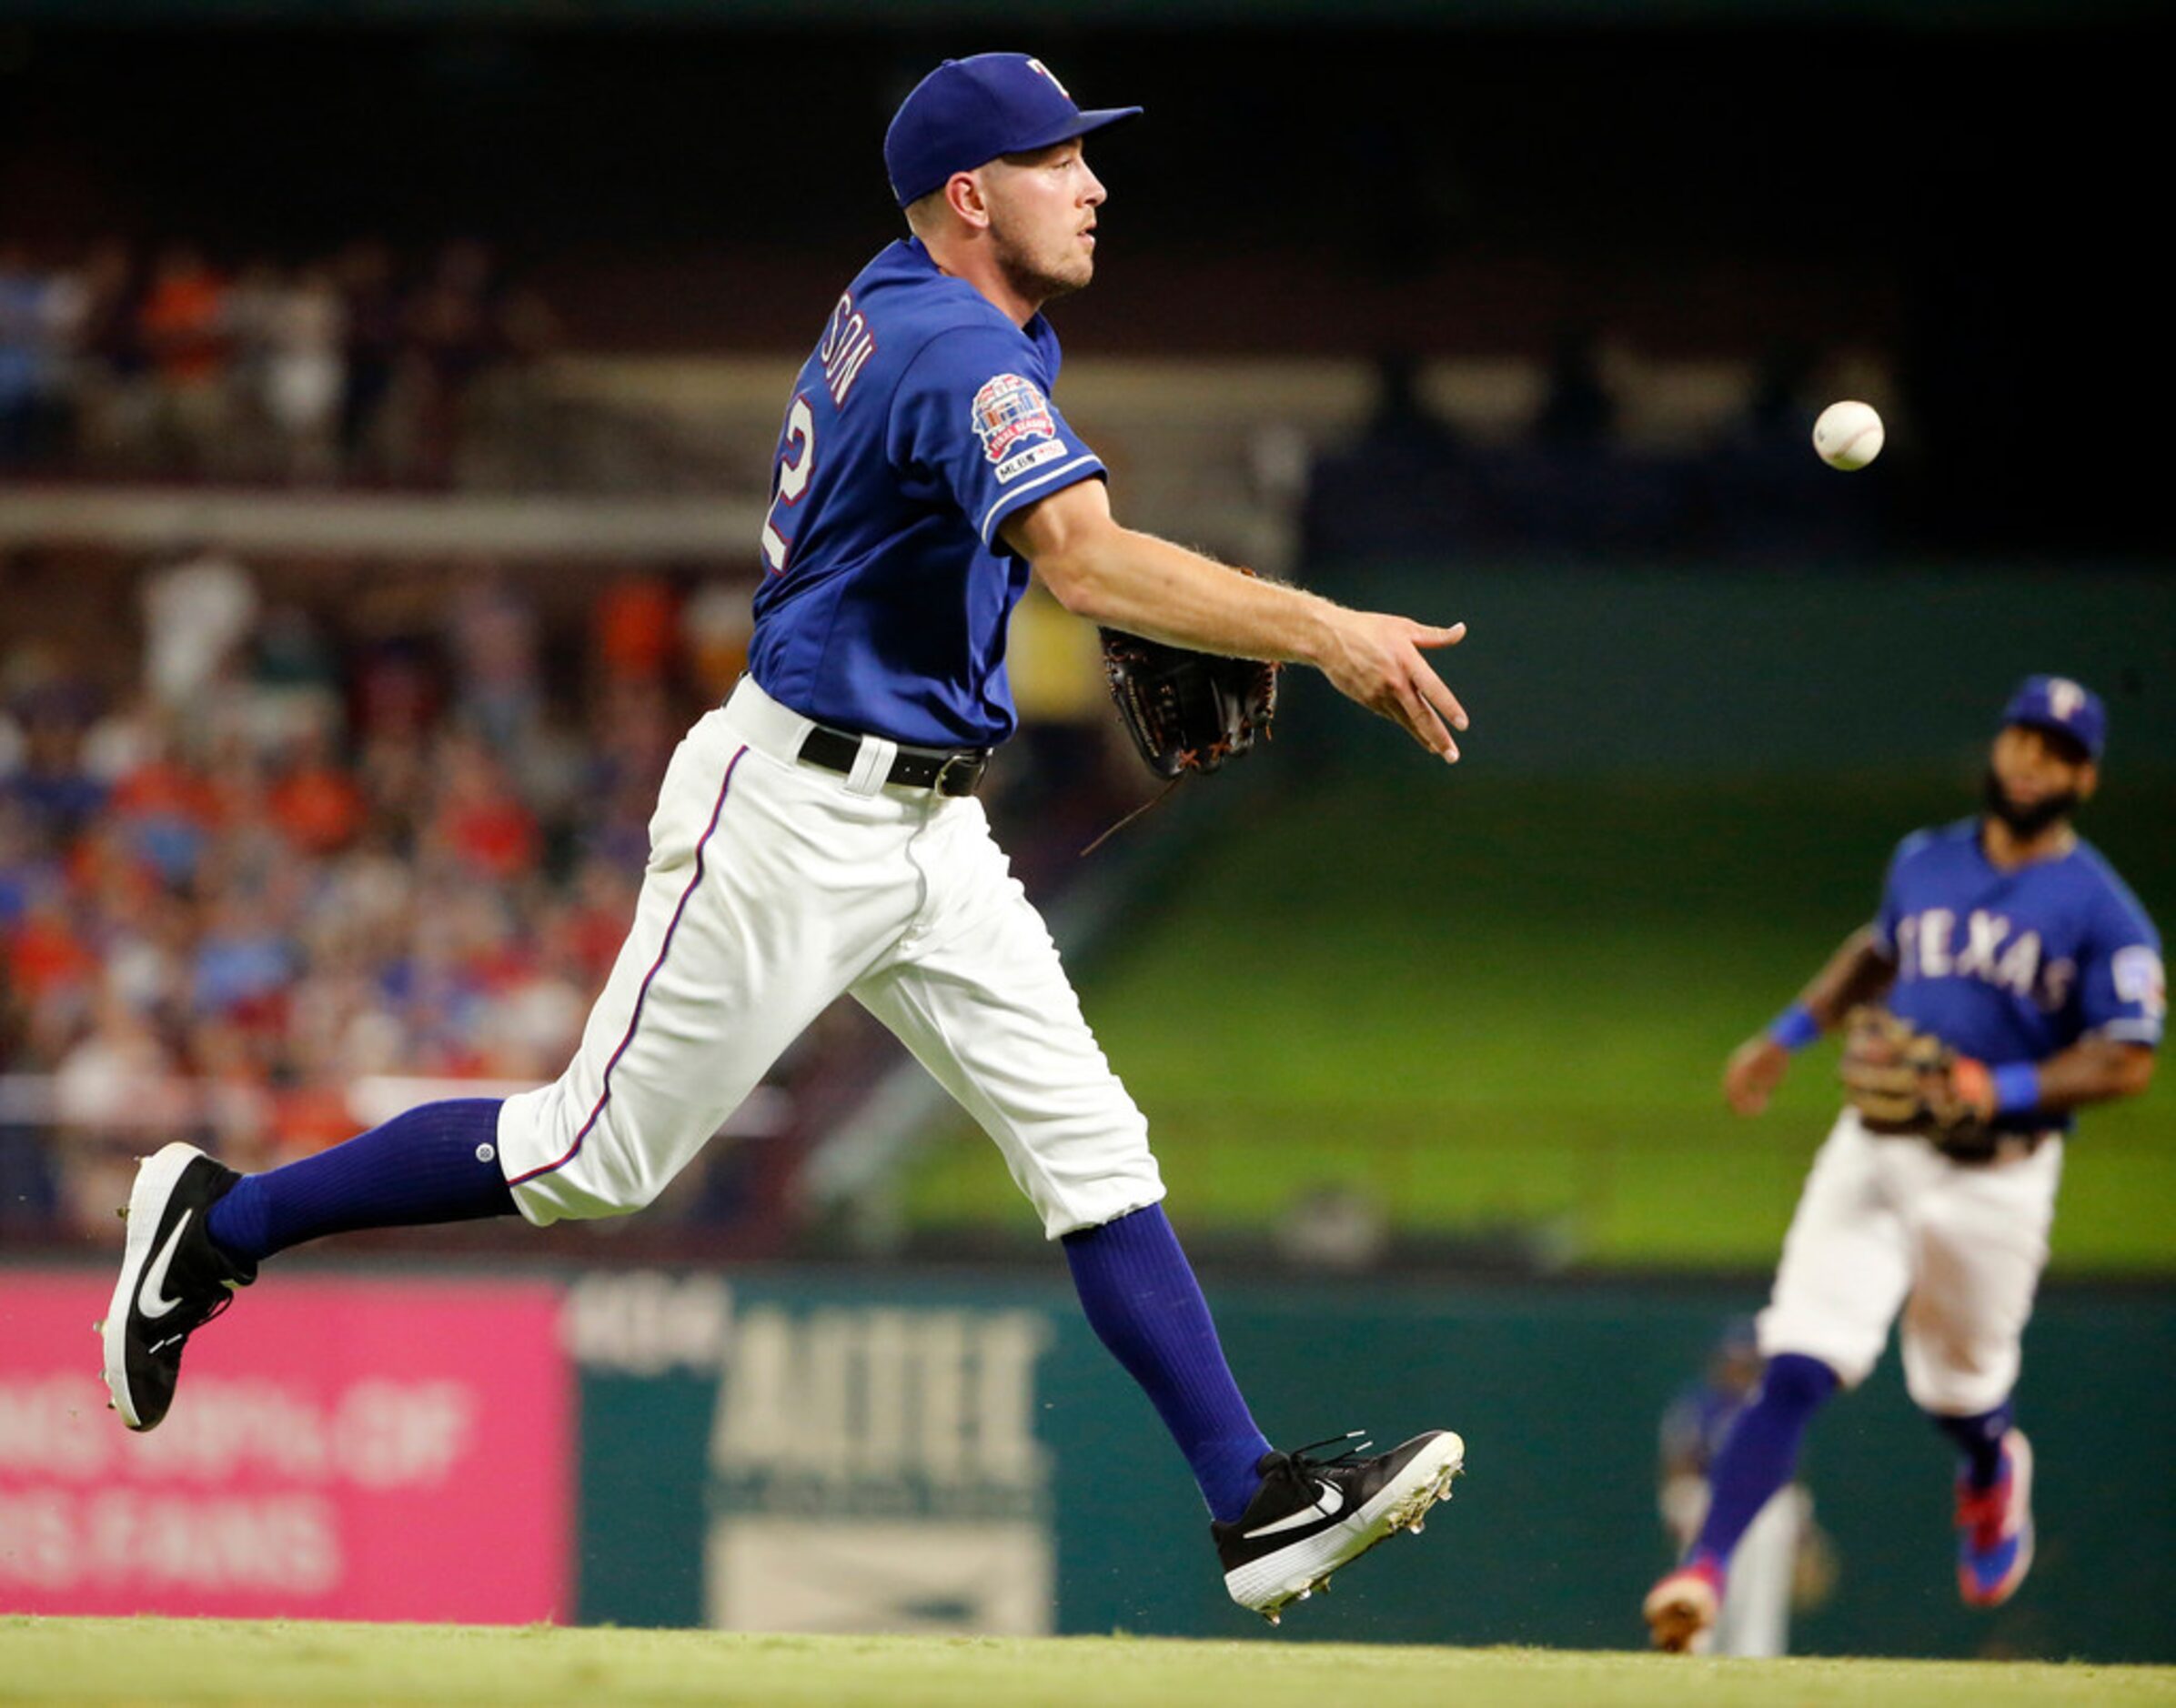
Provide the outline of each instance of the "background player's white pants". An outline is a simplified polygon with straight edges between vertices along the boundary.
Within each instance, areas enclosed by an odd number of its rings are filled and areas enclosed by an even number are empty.
[[[1908,1392],[1921,1409],[1966,1417],[1991,1410],[2010,1394],[2019,1373],[2021,1339],[2045,1260],[2064,1146],[2059,1137],[2048,1137],[2029,1155],[1980,1165],[1953,1162],[1918,1139],[1873,1135],[1846,1110],[1814,1161],[1788,1232],[1770,1302],[1758,1321],[1762,1354],[1802,1353],[1826,1361],[1848,1387],[1860,1383],[1877,1362],[1892,1322],[1902,1313],[1900,1342]]]
[[[1787,1653],[1790,1608],[1801,1534],[1809,1513],[1810,1500],[1803,1487],[1792,1482],[1780,1490],[1762,1506],[1732,1552],[1726,1592],[1704,1652],[1739,1657],[1774,1657]]]
[[[836,997],[849,991],[893,1030],[992,1135],[1052,1239],[1157,1202],[1164,1192],[1142,1117],[1092,1037],[1043,922],[1011,874],[977,799],[868,784],[794,759],[810,725],[744,678],[726,705],[696,723],[672,758],[650,828],[651,850],[633,925],[571,1063],[554,1084],[508,1100],[499,1121],[500,1160],[522,1214],[534,1223],[618,1214],[644,1206],[691,1160],[791,1041]],[[889,759],[889,744],[863,742],[870,760]]]

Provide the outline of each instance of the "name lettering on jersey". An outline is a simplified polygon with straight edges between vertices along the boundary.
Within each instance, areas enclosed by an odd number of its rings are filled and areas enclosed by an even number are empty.
[[[1064,450],[1058,440],[1054,414],[1039,388],[1026,377],[1008,373],[993,377],[978,390],[971,404],[971,423],[988,461],[997,466],[996,477],[1002,482]],[[1051,442],[1033,455],[1021,449],[1023,441],[1037,438]]]
[[[826,385],[835,405],[842,406],[860,372],[877,347],[875,335],[853,303],[850,293],[842,294],[818,347],[818,357],[822,365]]]
[[[1964,941],[1957,943],[1958,916],[1949,909],[1929,909],[1899,919],[1896,934],[1900,976],[1908,979],[1972,978],[2035,1002],[2046,1012],[2060,1010],[2069,995],[2077,972],[2073,962],[2064,958],[2043,961],[2043,944],[2037,930],[2014,932],[2010,918],[1978,909],[1963,919]]]

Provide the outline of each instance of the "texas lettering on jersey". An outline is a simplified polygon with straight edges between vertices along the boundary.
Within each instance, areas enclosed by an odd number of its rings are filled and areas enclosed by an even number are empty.
[[[2041,938],[2036,929],[2017,929],[2008,916],[1974,909],[1961,918],[1949,909],[1930,908],[1898,919],[1895,940],[1900,977],[1908,979],[1975,978],[2034,1003],[2049,1014],[2061,1009],[2074,986],[2076,963],[2068,958],[2043,959]]]
[[[2043,1060],[2088,1036],[2157,1046],[2163,1028],[2165,1009],[2158,934],[2136,899],[2099,853],[2081,839],[2064,855],[2016,869],[1999,869],[1986,858],[1976,820],[1969,819],[1906,838],[1892,863],[1873,934],[1898,968],[1889,1003],[1897,1013],[1967,1054],[1990,1061]]]

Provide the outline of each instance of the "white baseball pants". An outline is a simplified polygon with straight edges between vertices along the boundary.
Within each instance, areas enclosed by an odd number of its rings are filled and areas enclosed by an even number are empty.
[[[2021,1341],[2045,1259],[2064,1151],[2061,1138],[2050,1135],[2029,1154],[1980,1165],[1951,1161],[1919,1139],[1874,1135],[1847,1109],[1816,1157],[1787,1237],[1770,1302],[1757,1322],[1763,1355],[1796,1352],[1822,1360],[1848,1387],[1862,1382],[1878,1361],[1892,1323],[1901,1315],[1900,1345],[1908,1392],[1922,1410],[1968,1417],[1988,1412],[2008,1398],[2019,1376]]]
[[[692,1159],[794,1039],[841,993],[850,993],[895,1033],[993,1138],[1051,1238],[1110,1221],[1164,1196],[1142,1117],[1091,1034],[1046,928],[993,841],[980,801],[881,783],[892,746],[865,738],[862,764],[848,775],[801,763],[795,756],[811,725],[744,678],[724,706],[700,718],[676,750],[661,789],[636,918],[572,1061],[555,1083],[507,1100],[499,1121],[500,1160],[522,1214],[534,1224],[626,1213],[647,1204]]]
[[[1801,1538],[1810,1516],[1810,1496],[1795,1482],[1778,1491],[1758,1511],[1731,1553],[1728,1587],[1703,1653],[1747,1658],[1774,1658],[1787,1653],[1792,1593]]]

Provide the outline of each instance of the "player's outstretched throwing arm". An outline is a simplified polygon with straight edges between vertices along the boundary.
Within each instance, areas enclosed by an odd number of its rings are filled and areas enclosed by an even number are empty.
[[[1195,552],[1118,524],[1103,481],[1084,479],[1021,511],[1002,526],[1008,546],[1028,560],[1066,609],[1091,621],[1177,646],[1270,661],[1306,663],[1319,668],[1345,696],[1396,724],[1447,762],[1460,757],[1452,730],[1465,731],[1469,721],[1458,700],[1425,658],[1425,651],[1458,644],[1466,630],[1463,623],[1439,628],[1392,614],[1352,610],[1302,590],[1242,574]]]
[[[1739,1115],[1758,1114],[1785,1076],[1794,1050],[1842,1026],[1854,1010],[1879,1000],[1895,981],[1898,969],[1872,927],[1865,927],[1849,936],[1783,1017],[1738,1047],[1726,1066],[1723,1083],[1727,1100]],[[2051,1116],[2100,1101],[2141,1094],[2152,1081],[2155,1054],[2150,1044],[2090,1034],[2038,1062],[2034,1108]],[[1983,1121],[1995,1114],[1996,1090],[1982,1063],[1952,1055],[1939,1066],[1947,1092],[1962,1101],[1961,1112]]]

